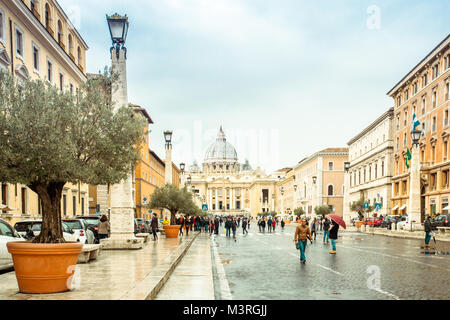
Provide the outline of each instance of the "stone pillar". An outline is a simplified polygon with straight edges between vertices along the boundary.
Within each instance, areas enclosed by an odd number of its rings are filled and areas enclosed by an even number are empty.
[[[133,194],[133,176],[131,170],[127,177],[119,183],[111,186],[110,200],[111,210],[110,220],[111,226],[111,234],[110,238],[101,240],[104,249],[139,249],[143,247],[143,239],[136,238],[134,235],[134,224],[135,212]],[[114,109],[115,113],[120,108],[128,105],[127,84],[125,49],[120,50],[118,59],[116,55],[116,49],[114,48],[111,53],[112,63],[112,70],[118,77],[117,81],[112,87],[112,99],[114,103]]]
[[[414,230],[413,229],[413,223],[421,225],[421,201],[420,178],[420,165],[419,150],[418,146],[412,146],[412,155],[410,173],[410,183],[408,213],[408,217],[410,224],[410,231]]]

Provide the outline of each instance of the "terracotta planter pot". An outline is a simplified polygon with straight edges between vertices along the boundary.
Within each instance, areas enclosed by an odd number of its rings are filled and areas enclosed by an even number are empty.
[[[83,247],[83,243],[47,244],[34,244],[30,242],[10,242],[6,244],[8,249],[12,256],[17,280],[20,292],[25,293],[40,293],[38,294],[64,292],[70,290],[72,282],[72,276],[74,275],[78,257]]]
[[[291,221],[290,220],[286,220],[285,223],[287,225],[291,224]]]
[[[363,224],[364,226],[364,222],[362,221],[357,221],[359,222],[355,222],[356,229],[357,227],[359,229]]]
[[[178,225],[167,225],[169,226],[164,226],[164,227],[166,238],[177,238],[179,233],[180,227],[182,226]]]

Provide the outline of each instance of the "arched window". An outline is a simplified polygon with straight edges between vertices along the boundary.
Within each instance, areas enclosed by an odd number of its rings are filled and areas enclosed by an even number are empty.
[[[45,6],[45,26],[48,30],[49,28],[51,18],[50,7],[47,2],[47,4]]]
[[[334,187],[333,185],[329,185],[328,188],[328,196],[333,196],[334,194]]]
[[[60,45],[62,43],[63,35],[62,24],[60,20],[58,20],[58,25],[57,36],[57,40]]]
[[[69,34],[68,39],[68,50],[69,54],[72,54],[73,43],[72,36],[73,35]]]
[[[81,55],[81,49],[78,45],[77,52],[77,57],[78,65],[81,65],[82,58]]]

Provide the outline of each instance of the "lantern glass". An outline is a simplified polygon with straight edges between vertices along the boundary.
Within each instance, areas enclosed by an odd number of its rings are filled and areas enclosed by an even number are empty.
[[[421,131],[419,130],[415,130],[411,132],[411,136],[413,145],[417,145],[420,139],[421,135]]]
[[[294,185],[294,191],[297,191],[297,185]]]
[[[172,139],[172,131],[165,131],[164,134],[165,140],[167,144],[170,144]]]
[[[125,16],[121,16],[117,14],[112,15],[114,16],[108,16],[107,14],[107,20],[110,32],[112,42],[115,43],[120,43],[124,44],[126,40],[127,35],[129,26],[128,18],[125,14]]]
[[[318,177],[314,176],[313,176],[312,180],[313,178],[313,183],[315,184],[317,180],[317,178]]]
[[[347,171],[348,172],[350,168],[350,162],[346,162],[345,161],[344,166],[345,171]]]
[[[185,170],[185,163],[180,163],[180,170],[183,171]]]

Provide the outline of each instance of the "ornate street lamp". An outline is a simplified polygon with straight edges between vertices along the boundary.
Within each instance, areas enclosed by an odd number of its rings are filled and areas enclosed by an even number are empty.
[[[344,162],[344,168],[346,173],[348,173],[350,168],[350,162]]]
[[[182,174],[184,174],[185,168],[185,163],[180,163],[180,169]]]
[[[296,193],[297,189],[297,185],[294,185],[294,190]]]
[[[312,177],[313,181],[313,184],[316,184],[317,180],[317,177],[315,176]]]
[[[166,145],[167,146],[171,146],[172,136],[173,132],[171,131],[165,131],[164,134]]]
[[[126,49],[125,44],[127,36],[129,25],[128,16],[121,16],[117,13],[111,16],[106,15],[107,20],[113,46],[110,48],[111,53],[115,46],[116,52],[116,56],[118,60],[119,57],[119,53],[122,48],[126,57]]]
[[[188,184],[191,184],[192,180],[191,176],[188,176],[187,180]]]
[[[412,133],[411,134],[412,142],[413,146],[417,146],[419,143],[420,138],[422,133],[420,130],[414,130],[410,132]]]

